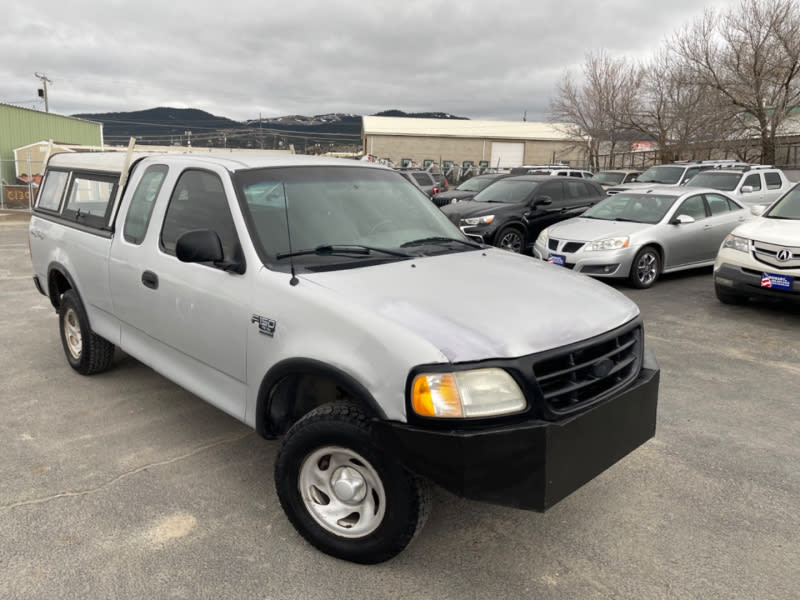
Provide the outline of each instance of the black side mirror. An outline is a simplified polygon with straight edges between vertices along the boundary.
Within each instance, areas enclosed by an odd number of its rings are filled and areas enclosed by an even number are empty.
[[[179,260],[183,262],[218,262],[223,260],[224,256],[220,239],[216,232],[209,230],[197,230],[187,232],[180,236],[176,244],[176,255]]]
[[[534,199],[533,205],[534,207],[539,206],[547,206],[552,204],[552,199],[548,196],[539,196]]]

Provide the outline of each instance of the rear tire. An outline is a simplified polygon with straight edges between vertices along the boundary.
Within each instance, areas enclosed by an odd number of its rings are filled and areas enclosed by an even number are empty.
[[[629,276],[629,281],[632,287],[639,289],[645,289],[651,287],[657,280],[661,272],[661,258],[659,253],[653,246],[646,246],[638,252],[631,265]]]
[[[728,291],[715,283],[714,287],[716,296],[721,303],[731,305],[740,305],[745,303],[748,301],[748,297],[737,293]]]
[[[70,289],[62,295],[59,306],[59,327],[63,349],[70,366],[79,373],[86,375],[102,372],[110,367],[113,361],[114,345],[92,332],[89,326],[88,318],[78,295],[74,290]]]
[[[318,407],[294,424],[285,437],[276,460],[275,475],[276,490],[283,510],[296,529],[307,541],[326,554],[356,563],[371,564],[385,561],[400,553],[422,528],[429,512],[430,498],[428,486],[373,443],[370,434],[370,418],[355,404],[337,402]]]

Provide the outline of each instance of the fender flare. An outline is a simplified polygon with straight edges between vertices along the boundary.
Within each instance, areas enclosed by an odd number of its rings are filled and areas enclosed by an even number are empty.
[[[60,301],[60,294],[55,290],[53,285],[51,285],[53,273],[57,273],[66,279],[71,289],[75,291],[80,301],[82,302],[81,296],[77,286],[74,280],[65,266],[57,261],[53,261],[48,265],[47,272],[47,284],[48,296],[53,307],[57,310],[59,309]]]
[[[272,391],[282,380],[292,375],[309,374],[321,376],[334,381],[352,397],[364,403],[378,419],[386,419],[385,413],[373,396],[358,380],[340,369],[322,361],[314,359],[297,357],[283,360],[272,366],[263,378],[258,391],[256,411],[256,430],[262,437],[273,438],[281,434],[273,429],[272,416],[273,402]]]

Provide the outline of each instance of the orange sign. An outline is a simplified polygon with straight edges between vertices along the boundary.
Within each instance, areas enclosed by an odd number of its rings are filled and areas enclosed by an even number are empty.
[[[27,209],[31,207],[30,194],[29,186],[3,186],[3,208],[12,209]]]

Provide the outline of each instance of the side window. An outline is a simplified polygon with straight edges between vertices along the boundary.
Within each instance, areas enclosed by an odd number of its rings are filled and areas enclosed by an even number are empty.
[[[743,187],[746,186],[751,186],[754,191],[762,189],[761,183],[760,176],[757,172],[746,177],[743,183]]]
[[[774,172],[768,172],[763,174],[765,179],[767,189],[779,189],[783,183],[779,174]]]
[[[103,227],[106,223],[106,215],[113,201],[117,186],[117,180],[113,177],[100,175],[73,173],[68,193],[65,207],[62,211],[62,215],[84,224],[95,227]]]
[[[623,183],[628,183],[634,180],[638,174],[636,173],[629,173],[625,175]]]
[[[61,171],[49,171],[45,179],[43,186],[38,195],[37,207],[51,211],[58,211],[60,207],[63,194],[68,177],[68,173]]]
[[[725,213],[730,212],[731,208],[729,204],[728,199],[720,195],[714,194],[706,194],[706,200],[712,216],[716,216]]]
[[[201,230],[211,230],[216,232],[222,242],[224,261],[242,261],[241,249],[224,189],[222,183],[217,175],[206,171],[188,170],[181,174],[171,195],[161,233],[161,247],[166,253],[174,255],[177,241],[180,236],[188,231]]]
[[[553,204],[563,204],[564,200],[563,182],[559,180],[557,181],[550,181],[540,184],[535,192],[534,197],[547,196],[552,200]]]
[[[695,195],[685,200],[675,213],[675,216],[684,215],[690,216],[697,220],[705,219],[706,213],[702,195]]]
[[[124,225],[123,235],[125,240],[134,244],[141,244],[145,236],[155,202],[168,170],[165,165],[151,165],[144,173],[134,194],[129,207]]]
[[[571,179],[568,180],[564,181],[565,191],[565,199],[572,201],[578,201],[585,200],[595,194],[589,192],[588,187],[584,182]]]
[[[572,177],[582,178],[583,176],[581,172],[579,171],[572,171],[568,174]]]

